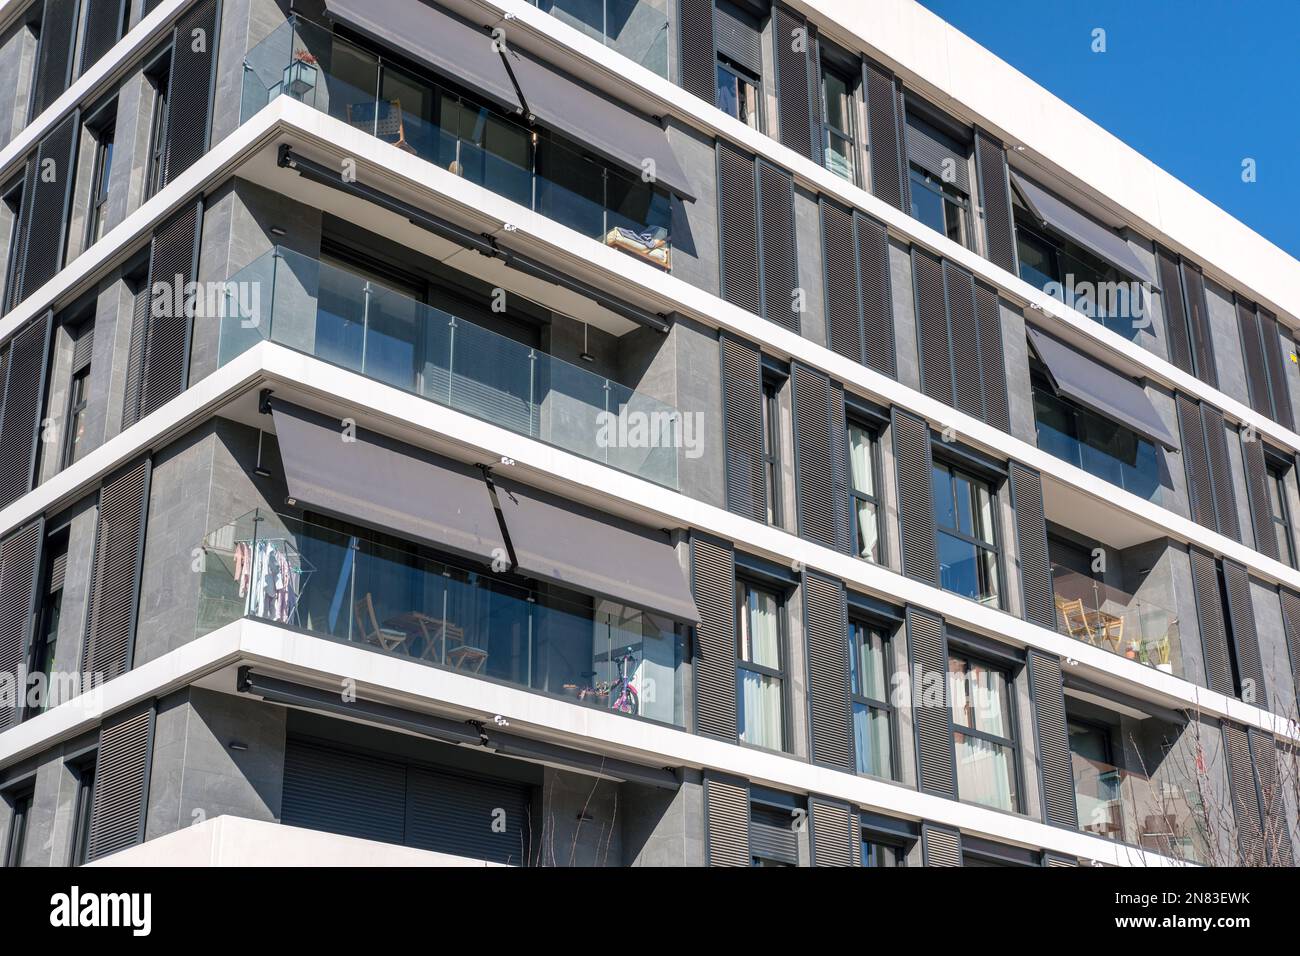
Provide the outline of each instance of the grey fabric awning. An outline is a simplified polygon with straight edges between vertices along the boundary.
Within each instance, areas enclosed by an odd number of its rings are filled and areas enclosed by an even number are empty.
[[[272,412],[290,498],[301,504],[334,516],[414,537],[428,544],[485,562],[507,553],[495,511],[480,470],[357,428],[354,441],[344,441],[339,420],[273,399]]]
[[[687,581],[667,534],[607,516],[541,491],[496,477],[498,496],[520,572],[562,584],[577,591],[635,606],[684,622],[695,623],[700,618]]]
[[[1012,170],[1011,175],[1015,185],[1034,216],[1057,232],[1101,258],[1132,278],[1155,284],[1154,277],[1138,258],[1123,238],[1108,228],[1016,172]]]
[[[1172,451],[1178,451],[1178,442],[1167,428],[1142,387],[1126,376],[1114,371],[1032,326],[1026,327],[1036,354],[1047,368],[1057,390],[1062,395]]]
[[[517,81],[528,109],[541,124],[602,155],[640,177],[646,160],[652,161],[655,181],[683,198],[694,202],[695,194],[671,148],[665,131],[654,121],[602,97],[535,58],[507,45],[512,79],[489,34],[422,0],[325,0],[330,18],[439,72],[454,81],[482,93],[514,113],[524,109],[514,86]]]

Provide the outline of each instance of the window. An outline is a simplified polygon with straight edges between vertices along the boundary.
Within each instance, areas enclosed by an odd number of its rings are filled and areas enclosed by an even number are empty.
[[[92,757],[76,769],[77,781],[77,795],[74,839],[72,851],[72,865],[82,865],[88,862],[89,839],[95,775],[95,763]]]
[[[86,242],[87,247],[97,242],[105,232],[108,215],[109,192],[114,146],[114,135],[116,116],[114,109],[109,116],[98,122],[92,133],[95,140],[95,153]]]
[[[0,305],[0,313],[7,311],[16,303],[16,279],[18,275],[22,229],[21,213],[23,194],[23,180],[20,176],[4,191],[0,210],[8,227],[6,251],[7,267],[4,276],[4,298]]]
[[[73,365],[71,372],[64,436],[62,467],[66,467],[76,462],[85,451],[85,436],[89,396],[94,324],[93,318],[82,323],[73,334]]]
[[[913,165],[910,171],[911,215],[915,218],[963,246],[968,246],[969,225],[968,220],[969,199],[958,189]]]
[[[861,862],[862,867],[889,868],[903,867],[903,849],[892,844],[873,842],[864,838],[862,843]]]
[[[881,559],[880,509],[877,494],[877,437],[875,433],[857,424],[850,423],[848,439],[850,472],[850,510],[852,517],[854,546],[859,557],[878,564]]]
[[[1286,502],[1285,469],[1271,464],[1267,468],[1267,479],[1272,526],[1276,536],[1279,559],[1294,568],[1296,561],[1289,519],[1289,513]]]
[[[779,526],[782,521],[781,492],[782,488],[781,445],[781,412],[779,395],[781,383],[765,376],[762,383],[763,400],[762,409],[763,462],[767,505],[767,521],[769,525]]]
[[[163,186],[166,169],[168,110],[170,75],[170,52],[160,58],[145,73],[153,92],[153,104],[151,116],[148,167],[146,182],[146,199],[155,194]]]
[[[1070,718],[1067,724],[1075,791],[1078,824],[1081,830],[1110,839],[1123,839],[1122,800],[1125,774],[1114,765],[1110,729],[1102,725]]]
[[[739,738],[741,742],[773,750],[784,750],[784,734],[782,624],[783,600],[777,593],[745,581],[737,581],[738,630],[738,651],[737,690]]]
[[[36,636],[30,651],[28,671],[31,689],[23,713],[24,719],[41,714],[51,703],[49,692],[55,661],[69,543],[69,533],[66,527],[49,536],[46,544],[42,575],[41,599]]]
[[[803,805],[792,795],[759,787],[751,787],[750,820],[751,865],[757,867],[796,867],[798,863],[798,840],[795,821],[803,819]]]
[[[719,109],[754,129],[761,129],[759,87],[759,79],[747,70],[719,54],[716,70],[717,96],[716,104]]]
[[[1138,323],[1137,304],[1126,291],[1130,278],[1075,243],[1029,224],[1027,220],[1031,214],[1020,205],[1017,197],[1017,215],[1015,227],[1020,277],[1036,288],[1046,291],[1119,334],[1131,339],[1138,329],[1146,327],[1146,322]],[[1096,293],[1087,298],[1074,290],[1089,289]],[[1117,290],[1114,295],[1106,294],[1107,289]]]
[[[949,658],[949,678],[957,771],[958,792],[960,799],[1003,810],[1013,811],[1018,808],[1015,763],[1017,759],[1009,678],[1005,672],[972,657],[952,653]]]
[[[987,482],[946,464],[935,462],[932,474],[933,505],[937,528],[937,540],[941,585],[944,589],[991,606],[1000,606],[999,563],[995,514],[996,496]]]
[[[821,80],[824,123],[823,137],[824,159],[826,168],[850,182],[855,181],[857,148],[855,129],[855,84],[836,70],[823,66]]]
[[[28,824],[33,802],[33,792],[28,790],[9,798],[11,813],[8,839],[4,861],[5,867],[17,867],[21,865],[24,853]]]
[[[893,709],[889,701],[890,674],[892,665],[889,637],[881,628],[859,621],[850,621],[850,666],[853,726],[856,756],[856,769],[860,773],[893,779],[894,773],[892,756],[893,744]]]

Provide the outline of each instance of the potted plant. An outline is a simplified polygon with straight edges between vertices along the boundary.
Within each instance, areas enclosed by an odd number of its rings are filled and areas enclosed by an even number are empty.
[[[1165,673],[1172,673],[1172,666],[1170,662],[1170,643],[1169,636],[1166,635],[1153,645],[1153,657],[1156,668]]]
[[[317,57],[305,49],[299,49],[294,52],[290,65],[285,68],[283,80],[283,89],[290,95],[297,99],[302,99],[315,88],[317,79]]]

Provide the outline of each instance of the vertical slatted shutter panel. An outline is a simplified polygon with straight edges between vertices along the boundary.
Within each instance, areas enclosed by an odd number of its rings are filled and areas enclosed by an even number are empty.
[[[859,284],[865,344],[865,364],[870,368],[892,378],[897,376],[891,288],[888,237],[885,227],[859,213],[855,213],[854,220],[857,239]]]
[[[892,413],[892,427],[898,488],[900,533],[902,546],[902,570],[907,576],[938,586],[935,522],[932,503],[932,456],[928,422],[914,414],[895,408]]]
[[[1232,481],[1232,471],[1228,451],[1225,420],[1221,412],[1204,402],[1201,407],[1209,467],[1209,477],[1211,481],[1218,531],[1226,536],[1239,541],[1241,536],[1234,491]]]
[[[861,307],[859,297],[857,251],[855,241],[854,213],[822,196],[820,201],[825,265],[825,286],[828,346],[837,353],[860,364],[864,361]]]
[[[692,576],[693,592],[701,617],[695,632],[693,667],[695,678],[696,727],[699,733],[734,742],[737,738],[736,669],[737,662],[735,588],[735,555],[730,545],[693,535],[692,540]]]
[[[1231,627],[1231,637],[1242,687],[1242,700],[1267,709],[1267,696],[1254,613],[1249,576],[1245,566],[1224,558],[1222,563],[1228,611]]]
[[[1002,343],[1000,311],[997,290],[977,281],[975,290],[976,298],[976,319],[979,336],[980,368],[983,387],[984,413],[987,423],[1005,432],[1009,432],[1010,428],[1005,365],[1005,354]]]
[[[980,351],[978,345],[978,332],[976,320],[974,279],[970,273],[946,260],[943,267],[948,302],[950,329],[950,340],[952,344],[951,373],[955,388],[955,407],[978,419],[984,420]]]
[[[1077,857],[1063,855],[1049,852],[1045,852],[1043,856],[1043,866],[1047,867],[1070,868],[1079,867],[1079,861]]]
[[[73,62],[74,45],[77,32],[78,0],[45,0],[34,78],[35,83],[30,118],[34,119],[42,113],[69,87]]]
[[[0,507],[7,506],[32,489],[39,442],[39,429],[44,400],[53,312],[48,312],[30,323],[11,340],[8,351],[3,402],[0,412]]]
[[[722,367],[723,410],[727,460],[727,506],[730,511],[764,522],[767,518],[766,486],[763,457],[761,356],[757,346],[724,334],[720,339]]]
[[[706,773],[704,780],[705,814],[708,865],[712,867],[749,867],[751,863],[749,828],[750,804],[747,784],[743,781]]]
[[[17,222],[13,232],[12,250],[8,270],[8,281],[6,287],[6,311],[10,310],[23,299],[22,289],[24,285],[23,266],[31,216],[31,209],[35,188],[35,181],[38,167],[34,152],[29,159],[24,171],[24,182]]]
[[[1247,731],[1243,728],[1225,721],[1222,726],[1228,760],[1229,780],[1240,855],[1240,866],[1258,866],[1264,863],[1264,853],[1259,800],[1251,758]]]
[[[1195,374],[1192,358],[1192,348],[1188,328],[1178,260],[1161,247],[1157,246],[1157,263],[1162,295],[1162,301],[1171,363],[1189,374]]]
[[[1284,627],[1293,676],[1298,696],[1300,696],[1300,594],[1282,587],[1280,593]]]
[[[1218,571],[1214,556],[1193,546],[1189,551],[1192,562],[1193,587],[1206,665],[1208,688],[1232,697],[1236,694],[1233,677]]]
[[[177,23],[172,55],[169,103],[182,108],[170,109],[166,129],[165,166],[162,179],[163,185],[172,181],[202,156],[208,149],[218,41],[218,0],[205,0],[187,12]],[[199,43],[196,31],[201,31],[206,42]]]
[[[1005,148],[1001,142],[984,130],[976,128],[975,151],[980,189],[980,202],[984,211],[985,245],[987,257],[995,264],[1012,273],[1016,273],[1015,242]]]
[[[808,73],[811,131],[812,160],[820,166],[824,164],[823,132],[824,122],[823,100],[821,89],[821,68],[820,39],[818,29],[814,23],[807,22]]]
[[[962,860],[961,835],[957,830],[928,823],[923,823],[921,830],[923,865],[927,867],[958,867],[963,865]]]
[[[1249,733],[1250,748],[1258,779],[1261,802],[1261,814],[1266,840],[1266,849],[1274,865],[1288,867],[1294,866],[1294,855],[1286,805],[1286,775],[1279,781],[1279,764],[1286,765],[1283,761],[1284,753],[1271,735],[1252,729]]]
[[[175,316],[176,308],[163,309],[164,315],[154,315],[152,308],[148,309],[142,353],[142,369],[139,379],[140,394],[137,417],[144,418],[183,391],[187,384],[190,340],[193,317],[190,297],[186,295],[182,314]],[[148,296],[158,283],[177,284],[184,290],[194,278],[197,271],[198,238],[201,228],[201,203],[184,207],[154,233],[151,249]]]
[[[724,299],[757,315],[763,314],[759,277],[757,177],[754,158],[738,150],[720,139],[717,146],[719,185],[719,221],[721,252],[722,294]]]
[[[24,252],[24,263],[21,296],[25,297],[49,281],[62,266],[67,234],[72,185],[75,179],[76,138],[80,128],[78,111],[74,110],[43,138],[37,150],[37,174],[34,180],[30,214]]]
[[[155,717],[152,701],[149,706],[113,717],[101,727],[95,774],[88,841],[88,859],[93,861],[115,852],[141,843],[144,839]]]
[[[1039,473],[1013,461],[1009,466],[1021,567],[1022,590],[1025,619],[1046,628],[1055,630],[1057,623],[1045,520],[1041,477]]]
[[[126,428],[139,420],[145,347],[148,331],[150,298],[147,277],[145,286],[136,292],[135,295],[127,358],[126,378],[124,395],[122,428]]]
[[[1184,260],[1182,269],[1189,328],[1197,378],[1213,387],[1218,386],[1203,278],[1201,271]]]
[[[528,791],[526,787],[517,783],[408,765],[406,776],[406,808],[405,845],[422,849],[507,865],[520,865],[527,862]],[[504,830],[493,826],[496,819],[503,820]]]
[[[1250,405],[1256,411],[1266,416],[1271,415],[1271,405],[1258,318],[1253,306],[1239,298],[1236,301],[1236,312],[1243,353],[1243,361],[1247,382]]]
[[[1294,421],[1281,341],[1281,326],[1273,315],[1265,309],[1258,309],[1260,331],[1263,342],[1264,366],[1267,370],[1272,402],[1271,418],[1289,429],[1294,429]]]
[[[906,189],[901,154],[900,117],[898,113],[898,99],[893,73],[867,60],[864,66],[864,86],[866,94],[868,143],[872,193],[901,211],[905,206]]]
[[[948,656],[945,624],[942,617],[910,606],[907,610],[906,624],[909,655],[913,667],[912,690],[918,765],[919,786],[922,791],[956,799],[955,754],[947,680]],[[937,703],[933,700],[935,690],[940,691],[942,700]]]
[[[760,160],[757,167],[761,235],[759,253],[764,318],[797,333],[800,328],[799,312],[794,311],[794,292],[799,283],[794,218],[794,194],[793,179],[788,173]]]
[[[1060,658],[1030,648],[1027,653],[1031,695],[1036,724],[1045,819],[1048,823],[1074,830],[1078,825],[1071,755],[1067,730]]]
[[[1178,392],[1175,398],[1182,440],[1181,446],[1185,464],[1191,516],[1196,523],[1211,529],[1217,528],[1208,454],[1205,443],[1201,406],[1193,400]]]
[[[73,345],[72,362],[71,368],[74,373],[87,367],[91,362],[93,354],[94,332],[93,321],[84,323],[77,331],[75,340]]]
[[[9,675],[17,688],[19,673],[24,669],[26,654],[34,626],[41,547],[44,535],[44,521],[39,518],[0,540],[0,675]],[[18,701],[7,701],[0,708],[0,732],[16,725],[19,716]]]
[[[848,490],[836,481],[834,451],[837,430],[845,427],[844,421],[835,422],[831,415],[831,384],[828,376],[798,363],[792,363],[791,375],[793,396],[794,463],[798,493],[796,502],[799,535],[834,549],[841,543],[840,500]]]
[[[83,669],[96,683],[116,677],[130,669],[133,656],[133,642],[138,604],[151,468],[150,460],[145,458],[105,482],[100,494],[85,655]]]
[[[780,142],[806,158],[814,159],[812,139],[811,106],[812,101],[809,71],[809,41],[807,20],[782,5],[774,5],[772,18],[775,50],[775,66]]]
[[[121,30],[123,25],[125,0],[86,0],[87,4],[80,71],[83,74],[114,46],[121,37]]]
[[[1241,444],[1243,455],[1247,494],[1255,549],[1270,558],[1280,560],[1277,540],[1274,529],[1269,488],[1270,479],[1267,468],[1263,442],[1257,439],[1249,441],[1243,433]]]
[[[291,739],[285,751],[281,821],[284,825],[324,831],[364,839],[396,844],[404,844],[406,813],[406,768],[398,762]]]
[[[854,812],[850,806],[833,800],[814,796],[809,798],[809,814],[811,834],[811,862],[814,867],[850,867],[860,865],[861,855]]]
[[[912,258],[915,294],[916,323],[921,363],[921,383],[923,392],[928,396],[949,406],[954,405],[952,373],[951,348],[948,336],[948,323],[943,261],[918,247],[913,247]]]
[[[683,88],[689,93],[714,105],[716,96],[716,58],[714,44],[714,13],[712,0],[679,0],[679,10],[682,21],[678,36],[680,44],[680,81]]]
[[[843,386],[832,382],[829,392],[832,445],[832,459],[836,530],[833,547],[842,553],[852,554],[854,549],[853,534],[853,521],[849,505],[850,473],[846,406]]]
[[[811,761],[851,772],[854,768],[849,698],[849,672],[846,598],[842,582],[810,571],[804,577],[805,616],[808,669]]]

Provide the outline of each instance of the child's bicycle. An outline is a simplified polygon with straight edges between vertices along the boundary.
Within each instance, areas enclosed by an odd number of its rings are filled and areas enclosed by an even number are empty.
[[[632,655],[626,654],[620,661],[620,678],[613,683],[610,689],[611,708],[622,713],[634,714],[638,711],[639,703],[638,693],[631,683],[631,679],[628,673],[628,664],[633,661]]]

